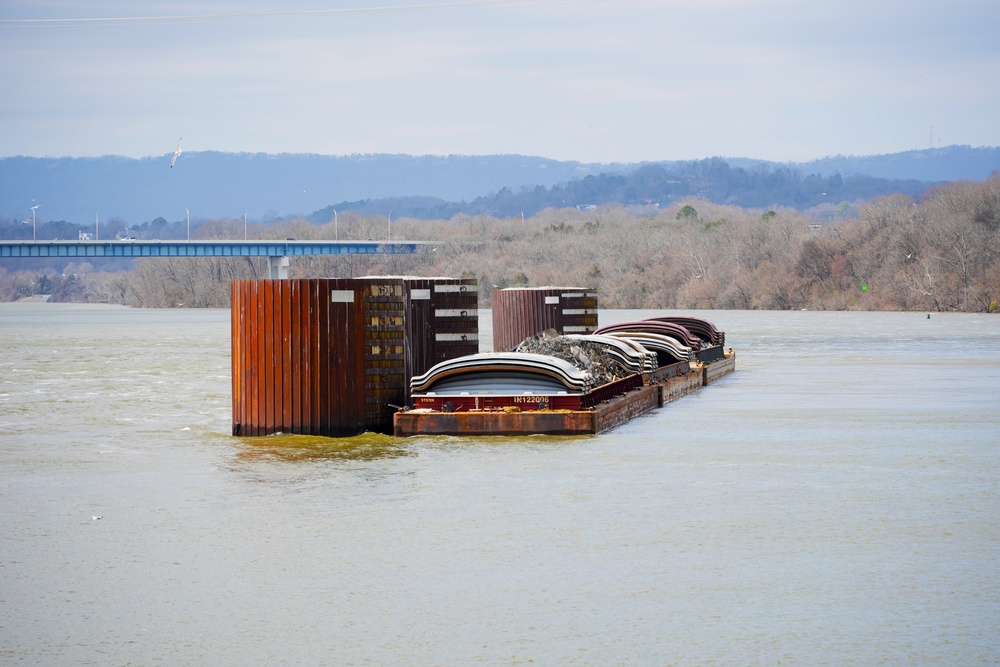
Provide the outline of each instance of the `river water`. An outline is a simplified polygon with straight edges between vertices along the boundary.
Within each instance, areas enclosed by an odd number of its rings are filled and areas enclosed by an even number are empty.
[[[361,437],[339,440],[290,436],[231,438],[229,315],[225,310],[137,310],[99,305],[0,303],[0,665],[996,665],[1000,657],[1000,318],[963,314],[816,312],[707,312],[739,354],[736,374],[609,433],[590,437],[424,438]],[[601,324],[646,315],[638,311],[601,311]],[[482,313],[484,347],[490,346],[489,312]]]

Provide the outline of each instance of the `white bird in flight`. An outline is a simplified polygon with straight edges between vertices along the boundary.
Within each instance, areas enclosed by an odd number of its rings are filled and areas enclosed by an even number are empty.
[[[170,167],[173,168],[176,161],[179,156],[182,152],[181,148],[181,144],[182,138],[178,140],[176,148],[171,161]]]

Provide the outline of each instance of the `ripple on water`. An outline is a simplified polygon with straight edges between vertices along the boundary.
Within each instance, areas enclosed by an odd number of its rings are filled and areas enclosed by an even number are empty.
[[[0,334],[11,343],[0,350],[0,559],[4,578],[5,638],[0,661],[30,664],[395,664],[518,664],[942,664],[998,664],[1000,501],[996,482],[1000,345],[996,319],[856,313],[708,313],[740,354],[737,374],[609,433],[586,437],[408,438],[370,434],[341,439],[288,435],[251,438],[230,437],[229,311],[149,311],[93,306],[31,305],[0,304]],[[601,322],[637,318],[644,313],[601,311]]]

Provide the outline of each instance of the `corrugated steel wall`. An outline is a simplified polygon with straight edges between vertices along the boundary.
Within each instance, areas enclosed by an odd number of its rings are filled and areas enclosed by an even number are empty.
[[[405,402],[409,405],[409,379],[423,373],[439,362],[479,352],[478,325],[478,292],[476,279],[422,279],[406,278],[405,283],[407,288],[408,304],[407,317]]]
[[[233,281],[232,288],[233,433],[241,435],[265,435],[278,432],[325,435],[346,435],[360,432],[358,426],[363,423],[363,368],[356,362],[362,355],[362,313],[352,285],[347,280],[251,280]]]
[[[366,431],[392,433],[393,405],[404,405],[408,398],[410,378],[441,360],[478,352],[478,305],[475,281],[377,277],[353,279],[251,280],[232,282],[233,435],[265,435],[278,432],[332,436],[354,435]]]
[[[598,300],[596,292],[586,288],[572,287],[540,287],[536,288],[510,288],[492,291],[493,350],[497,352],[510,351],[528,337],[550,328],[561,334],[591,334],[598,328]]]

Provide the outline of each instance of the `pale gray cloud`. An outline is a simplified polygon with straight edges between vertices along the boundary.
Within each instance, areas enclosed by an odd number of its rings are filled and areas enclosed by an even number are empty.
[[[252,12],[287,12],[314,7],[262,0],[239,2],[92,2],[83,11],[76,2],[10,0],[0,7],[0,85],[8,98],[0,108],[0,155],[159,155],[171,152],[177,136],[185,136],[185,150],[348,153],[476,154],[521,153],[587,161],[683,159],[720,155],[803,160],[834,154],[870,154],[928,147],[933,128],[934,142],[999,146],[1000,48],[993,33],[1000,20],[997,3],[975,0],[898,2],[749,0],[560,2],[527,0],[447,7],[440,3],[418,3],[425,9],[259,17]],[[225,20],[178,19],[121,25],[22,26],[10,19],[136,17],[139,7],[144,17],[243,13]],[[347,10],[419,4],[360,1],[340,3]]]

